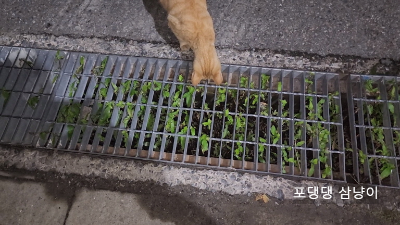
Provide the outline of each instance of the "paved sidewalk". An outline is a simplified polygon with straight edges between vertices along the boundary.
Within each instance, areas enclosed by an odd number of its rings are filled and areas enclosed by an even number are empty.
[[[88,157],[77,154],[57,153],[45,150],[42,154],[26,150],[21,154],[6,154],[0,150],[0,212],[1,224],[41,225],[50,224],[84,224],[175,224],[179,225],[218,224],[316,224],[397,224],[400,219],[399,207],[400,197],[397,190],[379,188],[379,200],[346,202],[342,205],[332,202],[304,200],[291,200],[288,194],[281,199],[265,193],[275,193],[273,185],[280,186],[287,181],[281,178],[265,183],[255,178],[248,183],[246,174],[226,173],[230,177],[235,176],[236,182],[248,184],[241,187],[236,184],[226,188],[241,188],[245,190],[258,183],[270,185],[258,193],[236,194],[226,192],[216,179],[222,175],[212,171],[193,169],[186,169],[173,166],[149,166],[131,160],[115,159],[97,159],[97,157]],[[208,181],[207,189],[195,187],[194,185],[172,184],[175,175],[187,179],[190,175],[200,181],[206,172]],[[256,199],[261,196],[266,202]],[[161,178],[156,174],[164,174]],[[32,157],[38,157],[35,162]],[[167,173],[171,173],[167,178]]]
[[[208,0],[207,4],[215,26],[217,51],[222,63],[332,72],[375,74],[400,75],[400,22],[400,5],[397,0],[378,1],[374,0],[355,1],[351,0],[286,0],[273,1],[251,0],[244,1],[238,0],[221,1],[217,0]],[[106,1],[92,0],[57,0],[53,1],[39,0],[32,0],[27,3],[19,1],[9,1],[0,8],[0,45],[6,45],[92,52],[177,59],[193,60],[193,54],[180,52],[176,39],[167,25],[166,14],[157,0]]]
[[[343,55],[365,57],[400,59],[400,25],[397,20],[400,16],[400,5],[397,0],[378,1],[374,0],[355,1],[351,0],[281,0],[277,1],[249,0],[245,1],[237,0],[222,1],[218,0],[207,0],[208,8],[215,24],[217,45],[220,48],[232,48],[240,50],[259,49],[265,49],[322,55]],[[53,34],[57,36],[70,36],[78,38],[87,37],[112,38],[152,43],[176,43],[176,39],[167,26],[166,15],[157,0],[134,0],[128,1],[122,0],[110,1],[88,0],[57,0],[53,1],[39,0],[32,0],[23,5],[20,1],[8,1],[0,10],[1,35],[21,33],[30,34]]]
[[[0,206],[1,224],[38,224],[42,225],[69,224],[147,224],[151,225],[162,224],[170,225],[175,223],[169,222],[164,222],[156,218],[152,218],[142,207],[136,195],[101,190],[97,191],[91,191],[85,188],[77,190],[71,198],[64,198],[61,193],[51,193],[47,183],[27,181],[0,180],[0,199],[2,203]]]
[[[46,225],[59,224],[63,224],[66,215],[68,210],[68,206],[67,202],[48,195],[44,184],[29,182],[21,182],[9,180],[0,180],[0,206],[1,224],[41,224]]]

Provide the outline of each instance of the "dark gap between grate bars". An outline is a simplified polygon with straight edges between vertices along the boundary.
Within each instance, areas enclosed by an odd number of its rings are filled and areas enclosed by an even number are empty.
[[[191,62],[175,60],[84,53],[11,47],[0,47],[0,122],[5,125],[0,128],[1,143],[56,149],[67,151],[189,164],[220,168],[233,168],[248,172],[267,173],[340,182],[354,182],[399,187],[400,121],[399,81],[389,77],[355,75],[339,78],[338,74],[231,65],[222,65],[225,84],[218,86],[204,81],[195,88],[190,83]],[[377,137],[385,139],[377,142]]]

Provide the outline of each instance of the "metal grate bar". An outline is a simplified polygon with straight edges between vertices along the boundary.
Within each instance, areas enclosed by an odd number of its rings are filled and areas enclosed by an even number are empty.
[[[388,148],[389,154],[391,156],[396,156],[392,133],[393,133],[390,116],[389,108],[389,104],[386,102],[387,103],[383,103],[383,107],[381,108],[383,112],[383,126],[387,128],[383,128],[386,147]],[[388,157],[388,159],[393,166],[394,164],[394,168],[391,170],[390,181],[392,186],[400,186],[399,177],[399,170],[395,168],[399,168],[395,159]],[[380,92],[380,96],[382,97],[382,100],[388,100],[386,85],[387,81],[383,80],[382,81],[378,83]],[[393,110],[394,112],[394,107]]]
[[[156,138],[160,138],[155,132],[159,130],[158,125],[160,124],[160,120],[161,114],[163,108],[159,107],[157,109],[155,121],[153,127],[153,133],[151,137],[149,149],[149,153],[147,157],[149,159],[153,152],[156,146],[155,147]],[[164,70],[164,74],[162,82],[161,90],[165,90],[164,89],[166,86],[166,82],[168,78],[170,70],[176,62],[174,61],[167,61]],[[164,94],[161,93],[159,97],[158,106],[162,105],[163,103],[164,98]],[[161,158],[161,153],[160,156]]]

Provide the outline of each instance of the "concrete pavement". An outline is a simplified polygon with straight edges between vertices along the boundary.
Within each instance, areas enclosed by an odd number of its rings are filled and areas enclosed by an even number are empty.
[[[187,186],[179,186],[173,187],[147,182],[140,183],[129,181],[112,182],[93,176],[81,176],[74,174],[65,174],[23,170],[2,168],[0,175],[0,194],[1,204],[0,208],[1,224],[83,224],[136,224],[140,225],[155,224],[176,224],[180,225],[195,224],[326,224],[397,224],[399,216],[398,210],[391,210],[372,203],[369,207],[359,204],[350,205],[343,207],[331,204],[323,204],[317,207],[312,202],[288,201],[282,201],[272,197],[268,197],[266,202],[257,199],[257,194],[245,195],[230,195],[219,192],[210,192]]]
[[[379,188],[378,199],[354,200],[339,200],[338,195],[340,185],[328,184],[332,186],[334,198],[330,201],[305,199],[297,200],[293,198],[294,187],[303,185],[316,186],[323,184],[316,182],[296,182],[288,179],[265,176],[254,176],[244,173],[217,171],[143,162],[113,158],[100,157],[43,150],[3,148],[0,151],[0,210],[1,224],[177,224],[181,225],[194,224],[396,224],[400,217],[400,199],[399,190],[384,188]],[[264,200],[256,200],[265,195]],[[234,179],[226,179],[225,175]]]
[[[285,0],[273,1],[251,0],[245,2],[237,0],[222,1],[214,0],[208,0],[208,5],[210,13],[213,18],[216,30],[217,48],[231,48],[239,50],[260,49],[267,49],[275,51],[286,51],[315,54],[324,56],[328,54],[354,56],[372,58],[383,58],[400,59],[400,25],[397,20],[400,16],[400,6],[396,0],[377,1],[371,0],[360,1],[350,0]],[[166,14],[156,0],[109,1],[93,0],[74,0],[64,1],[32,0],[22,4],[18,1],[12,1],[2,5],[0,21],[3,25],[0,34],[49,34],[79,38],[85,37],[112,38],[151,43],[176,43],[176,39],[166,25]]]
[[[237,0],[222,1],[211,0],[207,1],[214,22],[216,33],[216,47],[222,63],[306,70],[353,73],[400,75],[400,30],[398,20],[400,16],[400,6],[396,0],[378,1],[331,0],[327,1],[291,0],[270,1],[252,0],[244,2]],[[0,45],[7,45],[46,48],[141,56],[193,60],[193,54],[181,54],[178,47],[177,40],[167,26],[166,15],[157,0],[139,0],[125,1],[119,0],[110,2],[97,0],[75,0],[63,1],[31,0],[24,3],[19,1],[5,2],[0,10]]]

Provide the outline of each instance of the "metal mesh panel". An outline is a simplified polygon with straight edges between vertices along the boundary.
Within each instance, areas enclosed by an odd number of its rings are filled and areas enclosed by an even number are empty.
[[[352,75],[343,80],[337,74],[230,65],[221,66],[225,82],[221,87],[204,81],[195,88],[190,83],[191,63],[185,61],[82,53],[8,47],[0,47],[0,123],[4,125],[0,129],[1,143],[15,144],[77,152],[198,165],[219,168],[233,168],[250,172],[275,174],[341,182],[354,182],[399,187],[398,165],[400,150],[400,107],[398,82],[385,77],[371,77]]]
[[[400,101],[399,78],[393,77],[370,76],[352,75],[348,80],[349,84],[354,85],[349,90],[349,98],[353,97],[350,109],[354,110],[350,115],[350,122],[355,125],[352,131],[352,142],[351,147],[353,151],[353,170],[355,171],[356,179],[365,182],[375,184],[393,186],[399,186],[399,172],[400,136]]]

